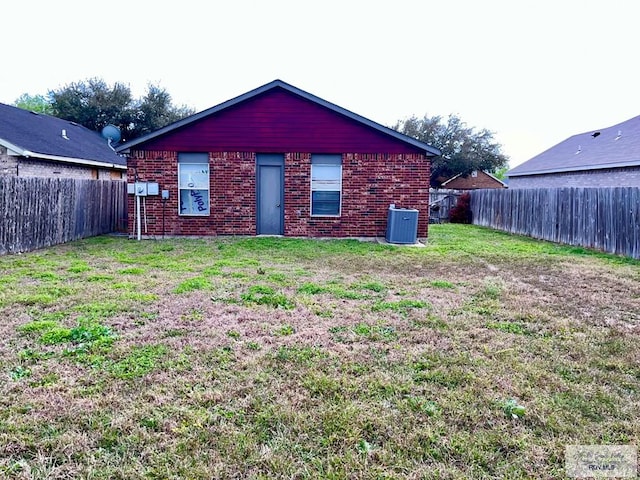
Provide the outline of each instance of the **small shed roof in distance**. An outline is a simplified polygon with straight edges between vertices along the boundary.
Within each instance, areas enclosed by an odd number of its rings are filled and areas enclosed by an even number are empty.
[[[506,175],[511,177],[542,174],[626,167],[640,165],[640,115],[623,122],[606,128],[593,130],[572,136],[520,165],[508,171]]]
[[[406,143],[424,152],[429,157],[440,155],[440,150],[432,146],[377,123],[311,94],[280,80],[275,80],[271,82],[232,99],[168,125],[151,133],[120,145],[117,149],[120,152],[125,151],[134,146],[139,145],[198,121],[204,118],[222,111],[258,96],[273,89],[282,89],[305,99],[384,134]]]
[[[101,134],[76,123],[54,117],[49,115],[34,112],[0,103],[0,144],[20,156],[41,158],[48,160],[86,163],[92,162],[118,168],[126,168],[126,158],[116,153],[108,144]]]

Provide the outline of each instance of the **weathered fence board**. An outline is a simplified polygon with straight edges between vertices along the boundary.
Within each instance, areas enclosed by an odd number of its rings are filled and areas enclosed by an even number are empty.
[[[0,254],[23,252],[83,238],[121,230],[126,227],[126,183],[121,181],[89,180],[13,177],[0,178]]]
[[[474,224],[560,243],[585,247],[640,259],[640,187],[616,187],[614,188],[571,188],[495,190],[475,190],[471,192],[471,206]]]

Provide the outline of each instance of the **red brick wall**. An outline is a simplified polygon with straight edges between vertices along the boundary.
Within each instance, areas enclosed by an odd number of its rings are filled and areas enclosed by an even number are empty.
[[[386,230],[388,205],[393,202],[399,208],[414,208],[419,210],[418,237],[426,237],[428,227],[429,163],[422,154],[343,154],[342,197],[341,214],[339,218],[310,216],[310,183],[311,153],[285,153],[285,236],[337,237],[384,237]],[[128,182],[133,182],[137,173],[138,181],[154,181],[159,183],[160,190],[170,190],[170,197],[165,206],[165,235],[256,235],[256,154],[252,152],[210,152],[210,216],[178,216],[177,153],[165,151],[132,151],[129,161]],[[145,199],[147,232],[142,235],[162,235],[162,202],[160,196],[152,196]],[[134,216],[135,196],[129,195],[129,231],[135,234]]]

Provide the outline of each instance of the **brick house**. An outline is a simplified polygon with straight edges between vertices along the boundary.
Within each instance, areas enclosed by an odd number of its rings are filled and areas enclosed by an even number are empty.
[[[484,171],[477,170],[464,177],[461,173],[441,183],[441,188],[447,189],[460,190],[489,189],[502,188],[507,188],[507,185],[503,182],[489,173]]]
[[[640,187],[640,115],[613,126],[574,135],[507,172],[509,189],[532,188],[587,187]]]
[[[418,237],[426,237],[428,227],[430,158],[440,153],[437,149],[392,130],[279,80],[275,81],[120,146],[117,150],[128,156],[128,177],[137,182],[156,182],[168,196],[164,201],[161,195],[146,196],[144,212],[148,235],[257,235],[264,234],[318,237],[384,237],[389,205],[419,210]],[[135,212],[133,200],[129,204],[130,231],[134,231]]]
[[[0,103],[0,176],[39,177],[90,179],[126,180],[126,158],[118,154],[99,133],[90,130],[76,123]]]

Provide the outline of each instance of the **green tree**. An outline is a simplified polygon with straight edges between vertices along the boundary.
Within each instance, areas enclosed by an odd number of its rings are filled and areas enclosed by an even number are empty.
[[[53,113],[53,108],[51,102],[48,98],[43,95],[31,95],[24,93],[17,99],[15,101],[13,105],[20,108],[34,112],[52,115]]]
[[[147,134],[194,113],[194,110],[186,106],[174,106],[170,95],[166,90],[152,84],[148,84],[146,95],[139,102],[137,113],[137,119],[132,131],[133,135],[132,138]]]
[[[450,115],[445,122],[440,116],[429,117],[425,115],[422,119],[415,116],[399,121],[391,128],[435,147],[441,150],[441,156],[434,158],[431,165],[431,187],[439,187],[441,182],[458,174],[468,175],[475,170],[494,172],[501,168],[507,166],[509,158],[501,152],[501,145],[494,140],[493,133],[486,129],[479,130],[469,127],[457,115]]]
[[[166,90],[152,84],[147,85],[147,93],[140,99],[134,99],[128,85],[117,82],[110,86],[101,78],[90,78],[49,92],[54,116],[76,122],[92,130],[101,131],[104,126],[112,124],[120,128],[123,143],[192,114],[193,110],[185,106],[177,107],[172,104],[171,97]]]
[[[509,171],[509,167],[507,165],[496,170],[492,173],[496,178],[500,180],[505,180],[507,171]]]
[[[60,118],[78,123],[94,131],[100,131],[105,125],[112,124],[118,126],[121,130],[123,139],[127,137],[135,118],[134,103],[130,88],[122,83],[116,83],[110,87],[105,81],[99,78],[90,78],[85,81],[74,82],[59,89],[48,92],[53,104],[54,115]]]

